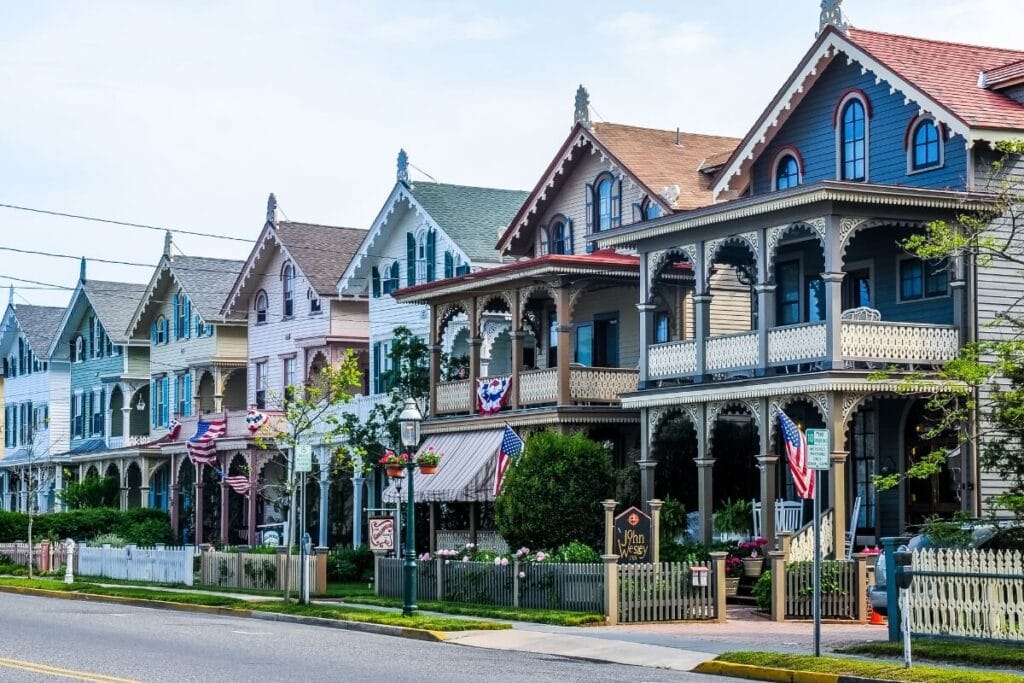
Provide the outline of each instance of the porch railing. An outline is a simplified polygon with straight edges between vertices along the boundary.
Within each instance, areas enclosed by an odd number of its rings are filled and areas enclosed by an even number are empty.
[[[558,378],[558,372],[557,368],[543,369],[519,372],[519,397],[520,405],[527,406],[557,402]]]
[[[772,365],[801,362],[824,358],[826,354],[826,339],[827,327],[825,323],[814,323],[810,324],[794,325],[774,328],[768,331],[768,362]]]
[[[814,556],[813,531],[813,520],[806,524],[793,535],[790,545],[788,560],[794,562],[812,561]],[[826,557],[833,552],[834,509],[830,508],[822,513],[821,519],[820,542],[822,557]]]
[[[435,388],[438,414],[444,414],[462,412],[468,412],[470,408],[470,379],[438,383]]]
[[[570,401],[577,404],[598,403],[618,403],[620,394],[637,390],[638,370],[631,368],[609,368],[571,367],[569,371]],[[559,367],[519,372],[518,379],[519,405],[523,407],[558,404]],[[435,388],[438,415],[470,412],[470,386],[469,379],[438,383]]]
[[[634,369],[620,368],[570,368],[570,395],[574,402],[619,403],[619,394],[637,391],[638,371]]]
[[[683,340],[651,345],[648,350],[648,373],[651,379],[658,379],[666,377],[696,374],[697,369],[696,362],[696,344],[694,340]]]
[[[956,326],[874,321],[870,322],[854,321],[841,321],[841,352],[844,359],[852,361],[934,364],[941,363],[956,357],[959,347],[959,335]]]
[[[759,359],[759,335],[757,331],[711,337],[705,340],[705,359],[707,371],[715,371],[752,368],[758,365]]]

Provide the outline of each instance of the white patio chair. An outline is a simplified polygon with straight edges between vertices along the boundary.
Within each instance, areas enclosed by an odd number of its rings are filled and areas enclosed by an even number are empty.
[[[864,306],[844,310],[841,314],[841,320],[854,321],[861,321],[876,322],[881,321],[881,313],[876,309]]]
[[[799,501],[791,501],[777,500],[775,509],[776,527],[776,532],[794,532],[800,529],[803,525],[803,503]]]

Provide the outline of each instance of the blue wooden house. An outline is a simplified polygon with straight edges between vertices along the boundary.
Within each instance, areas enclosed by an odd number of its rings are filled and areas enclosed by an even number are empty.
[[[636,248],[641,261],[639,391],[623,396],[622,407],[641,411],[643,499],[672,495],[700,514],[700,535],[712,538],[712,513],[731,499],[756,499],[763,513],[761,535],[773,535],[775,500],[796,498],[779,437],[779,414],[784,412],[803,427],[827,427],[831,434],[831,468],[821,483],[833,529],[829,545],[840,550],[849,525],[855,527],[858,546],[898,532],[931,516],[963,509],[978,514],[1002,484],[997,474],[981,470],[970,447],[954,448],[946,465],[930,480],[906,480],[896,491],[875,492],[874,475],[900,472],[937,446],[956,447],[956,437],[925,439],[932,423],[923,394],[910,396],[870,377],[875,369],[928,370],[954,357],[965,342],[1003,333],[997,318],[1018,296],[1005,288],[1020,277],[990,264],[914,258],[899,243],[935,220],[950,220],[964,212],[991,208],[994,196],[989,185],[996,141],[1024,136],[1024,52],[891,35],[850,27],[839,16],[829,16],[813,44],[736,148],[714,168],[713,201],[692,210],[598,232],[589,239],[600,247]],[[697,274],[691,285],[674,277],[682,266]],[[1019,157],[1007,163],[1024,171]],[[938,380],[928,390],[943,390]]]

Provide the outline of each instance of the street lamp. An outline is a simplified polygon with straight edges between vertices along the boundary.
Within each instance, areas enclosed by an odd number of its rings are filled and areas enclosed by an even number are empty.
[[[415,507],[413,477],[416,465],[414,457],[410,457],[405,464],[408,473],[406,528],[406,548],[404,566],[403,616],[412,616],[416,608],[416,566],[415,543]],[[403,409],[398,418],[401,432],[401,442],[407,453],[414,454],[419,443],[421,422],[423,418],[414,398],[407,398]]]

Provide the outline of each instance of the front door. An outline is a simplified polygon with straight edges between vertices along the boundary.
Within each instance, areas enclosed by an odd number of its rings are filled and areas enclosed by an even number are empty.
[[[594,367],[618,367],[619,357],[618,313],[595,315],[594,326]]]

